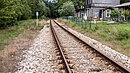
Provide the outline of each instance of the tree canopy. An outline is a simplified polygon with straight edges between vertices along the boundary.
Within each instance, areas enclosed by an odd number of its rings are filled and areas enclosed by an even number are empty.
[[[48,0],[0,0],[0,28],[3,27],[9,26],[12,25],[17,24],[17,21],[22,20],[33,18],[36,18],[36,14],[34,14],[38,11],[40,16],[38,17],[44,16],[48,17],[52,17],[56,18],[55,17],[74,15],[75,11],[81,9],[82,6],[83,8],[85,1],[86,0],[50,0],[52,1]],[[121,3],[130,2],[130,0],[121,0]]]
[[[121,4],[122,3],[130,2],[130,0],[121,0]]]
[[[71,2],[70,1],[63,3],[63,4],[59,10],[58,11],[61,17],[62,16],[73,16],[75,12],[74,4]]]
[[[76,10],[81,9],[81,8],[84,4],[84,0],[53,0],[53,2],[49,2],[48,0],[43,0],[47,5],[50,9],[51,13],[50,12],[50,17],[55,18],[55,17],[64,16],[66,15],[66,13],[64,13],[65,15],[62,14],[62,16],[60,11],[64,12],[63,11],[64,10],[66,10],[63,8],[67,7],[68,3],[67,5],[63,4],[67,2],[71,2],[71,3],[74,7],[74,11],[75,9],[74,13]],[[68,13],[71,15],[73,15],[73,12],[72,14]],[[69,8],[68,10],[70,11]],[[68,12],[67,10],[66,12]],[[67,15],[68,15],[69,14],[67,14]]]
[[[82,5],[83,7],[84,3],[84,0],[52,0],[51,2],[48,0],[0,0],[0,28],[1,28],[14,25],[17,24],[17,21],[22,20],[24,20],[32,18],[36,18],[36,14],[35,14],[38,10],[39,14],[39,17],[43,16],[50,17],[56,17],[68,15],[73,15],[75,11],[76,10],[80,9]]]
[[[22,20],[28,19],[31,18],[35,18],[35,14],[37,11],[41,14],[38,15],[42,16],[43,15],[48,16],[49,12],[49,9],[46,5],[43,0],[0,0],[0,28],[6,27],[9,26],[16,24],[17,24],[17,21]]]

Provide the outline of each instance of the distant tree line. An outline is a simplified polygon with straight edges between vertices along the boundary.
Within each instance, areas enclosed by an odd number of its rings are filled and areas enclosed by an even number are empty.
[[[84,0],[53,0],[52,2],[48,2],[48,0],[44,0],[47,5],[50,9],[51,13],[50,12],[50,17],[55,18],[56,17],[69,16],[74,15],[75,11],[79,9],[81,9],[81,8],[84,4]]]
[[[0,28],[1,28],[14,25],[17,24],[17,21],[22,20],[24,20],[32,18],[36,18],[35,12],[36,14],[37,10],[39,13],[39,17],[43,16],[44,17],[50,17],[54,18],[58,17],[67,16],[74,15],[75,12],[83,7],[84,5],[85,0],[52,0],[51,2],[47,0],[0,0]],[[130,0],[121,0],[121,3],[130,2]]]
[[[54,0],[51,2],[47,0],[0,0],[0,28],[4,28],[9,26],[16,25],[18,21],[23,20],[29,19],[32,18],[36,18],[36,14],[35,14],[38,10],[39,14],[39,17],[56,17],[65,16],[74,15],[75,11],[75,10],[80,9],[84,2],[84,0],[79,0],[81,1],[75,0]]]
[[[49,16],[49,11],[50,13],[49,9],[44,2],[45,1],[39,0],[0,0],[0,28],[3,28],[9,26],[16,25],[17,23],[17,21],[22,20],[31,19],[29,18],[34,18],[36,17],[35,14],[38,10],[40,16],[44,15],[45,16]]]
[[[130,2],[130,0],[121,0],[121,4],[122,3]]]

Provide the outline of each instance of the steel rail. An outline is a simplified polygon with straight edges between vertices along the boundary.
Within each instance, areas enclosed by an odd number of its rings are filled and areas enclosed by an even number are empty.
[[[55,42],[60,52],[62,59],[64,63],[65,67],[67,73],[72,73],[72,72],[66,59],[63,52],[62,48],[60,44],[60,42],[57,36],[51,21],[50,19],[50,25],[53,36],[55,40]]]
[[[116,66],[116,67],[120,68],[120,71],[124,73],[130,73],[130,69],[129,69],[125,67],[121,64],[110,58],[108,56],[101,52],[96,49],[92,48],[92,46],[90,46],[90,47],[96,51],[97,52],[108,60],[112,63],[114,63],[112,64]],[[86,42],[79,38],[75,35],[66,29],[61,25],[54,20],[53,20],[56,24],[64,30],[66,31],[73,36],[84,43],[85,44],[89,46],[88,44]]]

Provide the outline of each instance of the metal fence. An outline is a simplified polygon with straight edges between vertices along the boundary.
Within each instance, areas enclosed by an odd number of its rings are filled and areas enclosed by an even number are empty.
[[[60,18],[70,20],[77,25],[81,26],[85,28],[87,28],[91,23],[91,21],[89,20],[84,20],[84,19],[72,16],[65,16]]]

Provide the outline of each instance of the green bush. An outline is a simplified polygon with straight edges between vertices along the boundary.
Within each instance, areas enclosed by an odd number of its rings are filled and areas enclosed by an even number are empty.
[[[40,19],[44,19],[48,18],[44,15],[40,17]]]
[[[2,29],[6,27],[16,25],[17,23],[17,18],[13,17],[6,16],[2,16],[1,18],[0,16],[0,29]]]
[[[117,21],[118,21],[119,15],[121,15],[120,11],[116,10],[113,10],[110,15],[112,19],[112,20]]]

